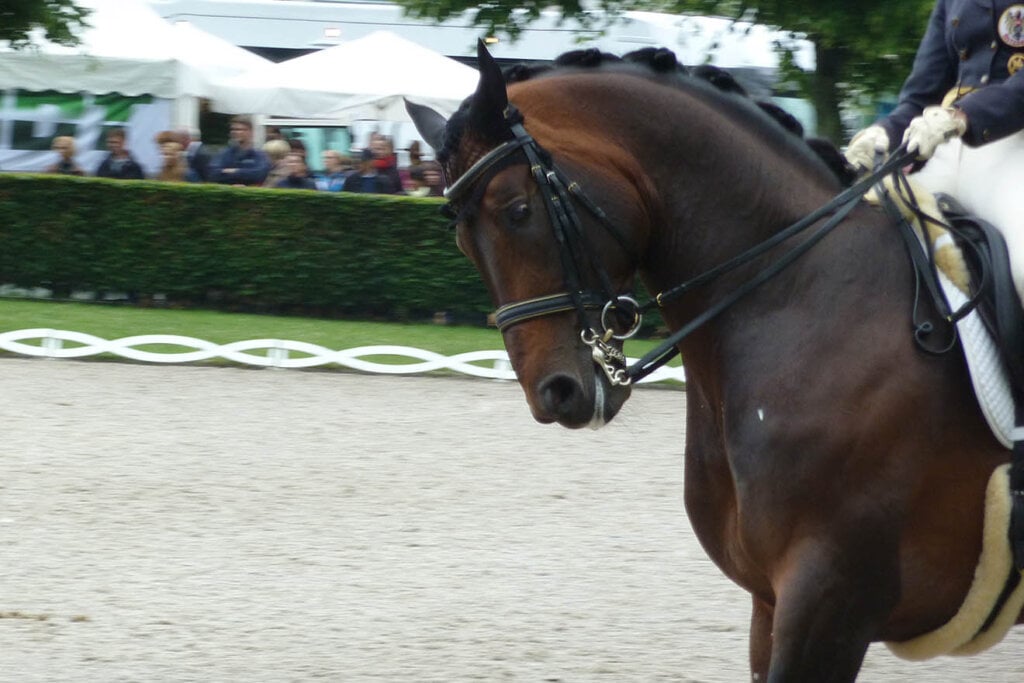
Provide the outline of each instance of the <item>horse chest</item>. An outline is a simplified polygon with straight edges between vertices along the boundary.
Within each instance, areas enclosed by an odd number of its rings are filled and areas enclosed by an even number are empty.
[[[745,537],[743,516],[746,512],[744,493],[745,486],[738,485],[728,458],[728,453],[720,428],[721,422],[709,403],[698,399],[688,404],[687,436],[685,460],[684,497],[688,517],[696,535],[711,559],[732,580],[756,594],[770,598],[770,585],[763,566],[748,552],[748,543]]]

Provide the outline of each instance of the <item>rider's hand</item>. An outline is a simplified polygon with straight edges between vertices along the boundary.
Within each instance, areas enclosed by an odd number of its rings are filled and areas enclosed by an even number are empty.
[[[922,115],[913,119],[910,123],[904,135],[904,141],[909,152],[917,152],[918,159],[925,160],[930,158],[938,145],[952,138],[961,136],[966,132],[967,126],[966,116],[959,109],[931,106],[924,109]]]
[[[885,129],[877,125],[873,125],[856,133],[846,149],[845,155],[850,164],[862,171],[869,171],[873,169],[876,152],[887,153],[889,148],[889,139]]]

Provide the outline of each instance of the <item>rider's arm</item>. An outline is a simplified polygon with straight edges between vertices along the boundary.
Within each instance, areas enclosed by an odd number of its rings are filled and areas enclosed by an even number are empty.
[[[957,76],[957,64],[947,45],[945,31],[947,2],[937,2],[915,57],[911,73],[901,89],[898,104],[890,114],[878,122],[887,132],[891,147],[898,145],[902,139],[904,131],[912,119],[920,115],[926,106],[939,104],[948,91],[955,85]]]
[[[1024,129],[1024,68],[1019,70],[1003,82],[986,86],[963,97],[956,105],[967,117],[969,124],[963,139],[969,146],[977,146],[1000,139]]]

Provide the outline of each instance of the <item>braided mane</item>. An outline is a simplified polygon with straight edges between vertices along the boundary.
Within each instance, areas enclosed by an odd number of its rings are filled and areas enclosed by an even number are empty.
[[[688,68],[677,60],[675,53],[666,48],[647,47],[618,56],[592,48],[569,51],[558,56],[552,63],[538,64],[517,64],[505,69],[503,73],[507,84],[527,81],[564,68],[598,68],[613,64],[631,64],[647,70],[653,75],[674,75],[683,81],[690,79],[705,82],[721,93],[747,99],[756,105],[772,120],[786,131],[803,142],[835,175],[844,186],[849,186],[856,179],[856,173],[832,142],[822,138],[806,138],[802,124],[794,117],[773,102],[753,99],[727,70],[706,64]],[[473,99],[469,98],[451,118],[447,128],[443,147],[438,153],[438,159],[445,166],[457,149],[465,128],[467,110]],[[499,141],[508,138],[508,132],[503,130],[479,131],[486,137]]]

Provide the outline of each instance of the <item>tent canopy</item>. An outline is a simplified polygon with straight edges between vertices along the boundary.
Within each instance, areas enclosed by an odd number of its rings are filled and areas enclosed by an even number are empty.
[[[144,94],[170,99],[183,96],[208,97],[213,94],[215,81],[269,63],[264,59],[194,27],[171,25],[142,0],[77,0],[78,4],[93,10],[87,21],[91,26],[78,35],[81,43],[78,47],[61,46],[39,38],[33,46],[16,51],[0,40],[0,89],[14,88],[33,91],[88,92],[96,94],[117,93],[131,96]]]
[[[478,73],[475,69],[385,31],[378,31],[358,39],[276,64],[272,64],[223,81],[218,93],[212,98],[212,106],[217,111],[312,119],[331,119],[342,123],[367,119],[398,121],[408,120],[403,98],[431,106],[444,114],[450,114],[476,88]]]

